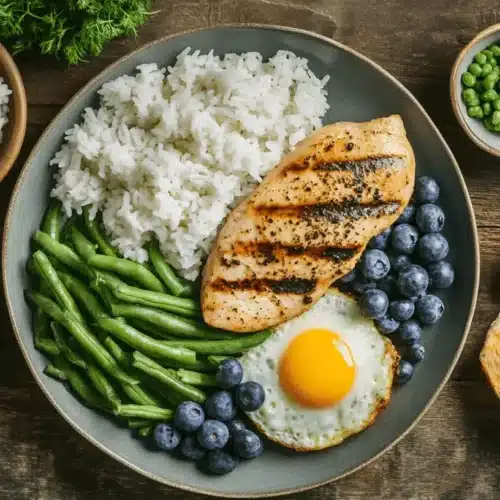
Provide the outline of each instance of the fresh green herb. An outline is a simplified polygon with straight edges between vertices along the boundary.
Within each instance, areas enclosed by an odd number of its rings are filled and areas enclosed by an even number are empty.
[[[144,23],[148,17],[151,0],[0,0],[0,30],[2,42],[8,46],[14,54],[28,50],[39,50],[42,54],[51,55],[65,60],[70,64],[76,64],[84,60],[87,55],[100,55],[106,42],[117,37],[136,34],[138,26]]]

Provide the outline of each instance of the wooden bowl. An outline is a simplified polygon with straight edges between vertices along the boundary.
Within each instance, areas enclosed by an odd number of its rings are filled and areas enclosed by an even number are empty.
[[[27,103],[25,90],[21,76],[17,67],[11,56],[2,44],[0,44],[0,76],[12,91],[9,102],[9,113],[8,117],[9,121],[3,129],[3,140],[0,144],[0,183],[11,169],[20,151],[25,136],[27,117]]]
[[[496,132],[492,132],[487,129],[482,121],[468,115],[466,106],[462,100],[461,94],[463,89],[461,81],[462,75],[473,61],[475,55],[496,42],[500,43],[500,24],[495,24],[482,31],[471,40],[460,52],[454,64],[450,79],[450,94],[452,107],[460,125],[472,141],[478,146],[489,153],[500,158],[500,133]]]

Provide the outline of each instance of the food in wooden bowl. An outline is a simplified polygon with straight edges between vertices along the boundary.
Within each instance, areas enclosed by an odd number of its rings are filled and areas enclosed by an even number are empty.
[[[21,76],[14,61],[6,49],[0,43],[0,181],[7,175],[18,156],[20,150],[25,136],[27,116],[27,107],[25,91]]]

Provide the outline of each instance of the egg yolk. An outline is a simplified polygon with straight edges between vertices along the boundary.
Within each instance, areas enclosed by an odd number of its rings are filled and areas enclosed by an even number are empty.
[[[301,333],[290,342],[280,360],[279,367],[279,380],[281,386],[288,396],[304,407],[317,408],[323,408],[331,406],[345,397],[350,390],[354,382],[356,369],[351,350],[339,335],[327,329],[311,329]]]

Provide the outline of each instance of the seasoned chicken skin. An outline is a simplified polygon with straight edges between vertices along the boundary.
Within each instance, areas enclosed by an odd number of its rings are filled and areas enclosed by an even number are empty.
[[[302,141],[270,172],[250,196],[238,205],[228,217],[220,232],[204,269],[201,296],[203,315],[206,322],[212,326],[237,332],[252,332],[279,324],[300,314],[321,297],[333,282],[353,269],[370,239],[391,225],[403,211],[413,192],[415,172],[415,158],[401,118],[395,115],[363,123],[340,122],[326,126]]]

